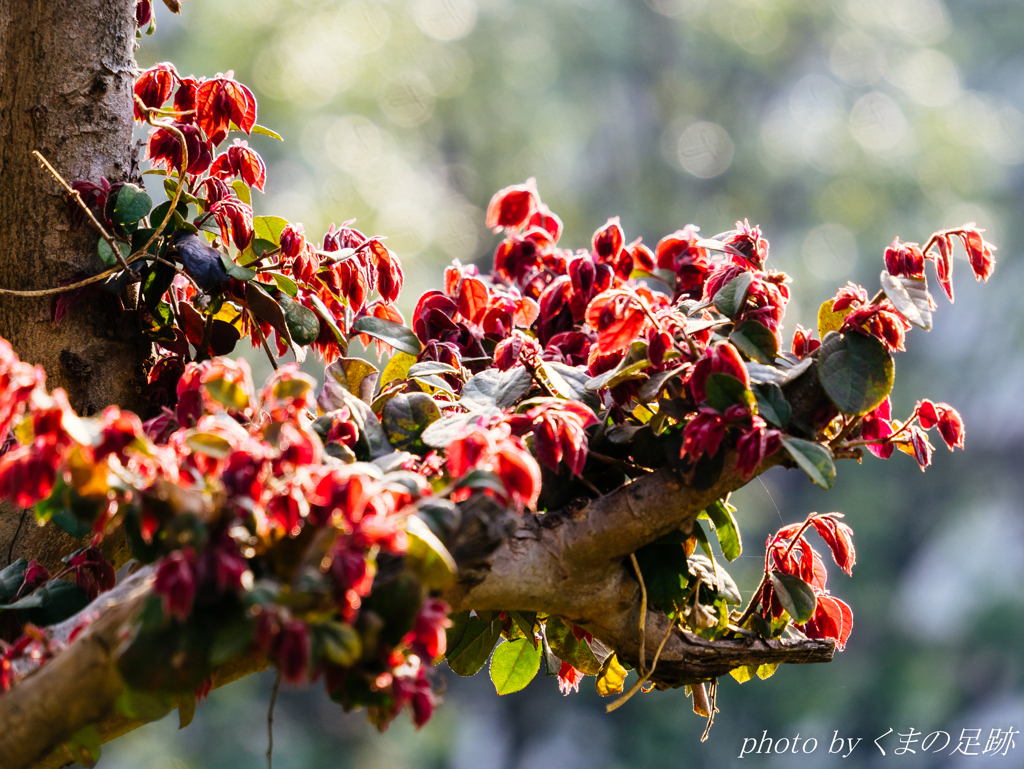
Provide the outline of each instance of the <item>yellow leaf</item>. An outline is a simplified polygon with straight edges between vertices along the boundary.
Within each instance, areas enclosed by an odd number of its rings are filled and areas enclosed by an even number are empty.
[[[396,352],[385,367],[380,377],[379,386],[382,390],[389,383],[395,380],[407,378],[408,372],[412,365],[416,363],[416,357],[407,353],[401,352]]]
[[[750,665],[739,667],[730,671],[730,675],[739,683],[744,683],[751,680],[757,669],[756,666]]]
[[[847,314],[852,311],[852,307],[840,312],[832,312],[832,306],[833,300],[829,299],[822,303],[819,308],[817,321],[818,325],[819,338],[824,339],[825,335],[832,331],[839,331]]]
[[[79,447],[71,452],[68,462],[72,485],[80,496],[86,498],[106,497],[109,488],[107,468],[105,462],[93,463],[86,459]]]
[[[622,692],[628,672],[618,661],[616,656],[613,652],[606,660],[596,680],[597,693],[602,696],[608,696]]]

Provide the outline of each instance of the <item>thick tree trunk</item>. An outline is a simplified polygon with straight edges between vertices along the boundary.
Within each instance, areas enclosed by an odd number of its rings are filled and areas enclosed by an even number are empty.
[[[132,91],[134,76],[134,0],[5,0],[0,3],[0,287],[18,290],[49,288],[101,269],[96,250],[98,235],[91,229],[72,230],[59,185],[30,153],[38,149],[67,180],[128,179],[132,162]],[[90,291],[57,327],[50,322],[50,297],[26,298],[0,295],[0,336],[9,340],[21,359],[44,366],[50,388],[63,387],[78,413],[93,414],[112,404],[142,412],[146,406],[141,392],[150,345],[119,338],[110,314],[115,297]],[[51,527],[38,532],[30,516],[22,522],[22,512],[0,507],[0,564],[20,555],[39,558],[49,545]]]

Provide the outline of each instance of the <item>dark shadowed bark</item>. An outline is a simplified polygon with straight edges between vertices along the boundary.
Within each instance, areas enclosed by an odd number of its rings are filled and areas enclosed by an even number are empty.
[[[60,186],[31,153],[39,150],[67,180],[126,180],[132,171],[132,89],[134,80],[135,0],[5,0],[0,3],[0,288],[18,290],[47,289],[101,269],[96,252],[98,234],[89,227],[72,231]],[[112,403],[143,413],[146,407],[141,392],[150,346],[119,337],[112,312],[117,297],[92,290],[81,295],[59,327],[51,323],[51,297],[26,298],[0,294],[0,336],[9,340],[22,360],[44,366],[50,388],[63,387],[77,412],[92,415]],[[72,544],[70,538],[53,533],[55,527],[38,530],[30,515],[0,505],[0,565],[20,555],[51,563]]]

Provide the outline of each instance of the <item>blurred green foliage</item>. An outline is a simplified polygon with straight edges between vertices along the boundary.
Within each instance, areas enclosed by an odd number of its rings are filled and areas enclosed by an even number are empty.
[[[498,700],[486,679],[450,679],[448,702],[420,734],[403,722],[377,737],[358,714],[345,716],[318,691],[288,693],[279,701],[275,735],[276,767],[561,767],[717,767],[734,765],[745,737],[817,737],[814,756],[746,757],[743,766],[826,766],[833,731],[865,740],[844,765],[867,766],[874,758],[871,741],[891,727],[899,731],[974,728],[1023,728],[1024,528],[1020,514],[1024,428],[1018,393],[1024,371],[1018,293],[1023,276],[1016,257],[1024,155],[1024,5],[1008,0],[400,0],[191,0],[178,20],[158,9],[158,33],[141,41],[140,65],[170,59],[181,72],[207,76],[230,69],[257,92],[260,122],[284,135],[284,145],[262,136],[251,140],[268,161],[268,194],[254,200],[256,210],[303,222],[313,238],[334,222],[357,218],[360,229],[385,235],[406,266],[406,312],[453,258],[487,265],[496,239],[483,228],[483,212],[493,191],[534,175],[544,199],[567,223],[563,244],[583,248],[607,217],[620,215],[627,235],[650,243],[692,221],[711,236],[744,217],[761,224],[772,245],[771,265],[795,278],[787,326],[813,326],[817,306],[849,278],[874,288],[884,246],[895,236],[922,242],[934,229],[976,220],[1000,248],[995,279],[977,287],[961,262],[955,309],[942,304],[932,334],[914,331],[897,363],[895,416],[904,416],[920,396],[949,401],[964,413],[968,452],[951,457],[942,449],[925,476],[908,457],[843,464],[831,493],[778,469],[734,495],[746,549],[733,572],[745,593],[756,585],[767,533],[814,510],[843,510],[855,532],[859,558],[852,581],[835,571],[833,591],[852,605],[856,621],[848,648],[829,665],[783,668],[769,682],[721,682],[718,719],[707,742],[683,692],[651,693],[608,716],[593,690],[562,699],[552,681],[539,679],[521,693]],[[214,694],[180,736],[173,716],[107,746],[103,766],[166,769],[231,769],[258,765],[266,748],[265,713],[271,681],[253,677]],[[944,757],[919,757],[916,766],[946,766]]]

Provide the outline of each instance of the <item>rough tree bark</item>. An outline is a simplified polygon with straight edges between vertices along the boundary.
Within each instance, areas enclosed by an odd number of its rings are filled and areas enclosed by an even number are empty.
[[[4,0],[0,5],[0,289],[41,290],[68,282],[77,275],[98,273],[97,233],[88,227],[72,231],[59,185],[30,153],[38,149],[67,180],[127,180],[132,170],[132,91],[134,79],[135,0]],[[9,340],[22,360],[43,365],[51,388],[63,387],[77,412],[90,415],[113,403],[142,413],[146,408],[141,393],[149,345],[119,338],[108,310],[114,297],[93,292],[83,296],[58,328],[50,322],[50,297],[26,298],[0,294],[0,336]],[[20,511],[0,505],[0,564],[23,555],[52,564],[73,545],[71,538],[39,529]]]

